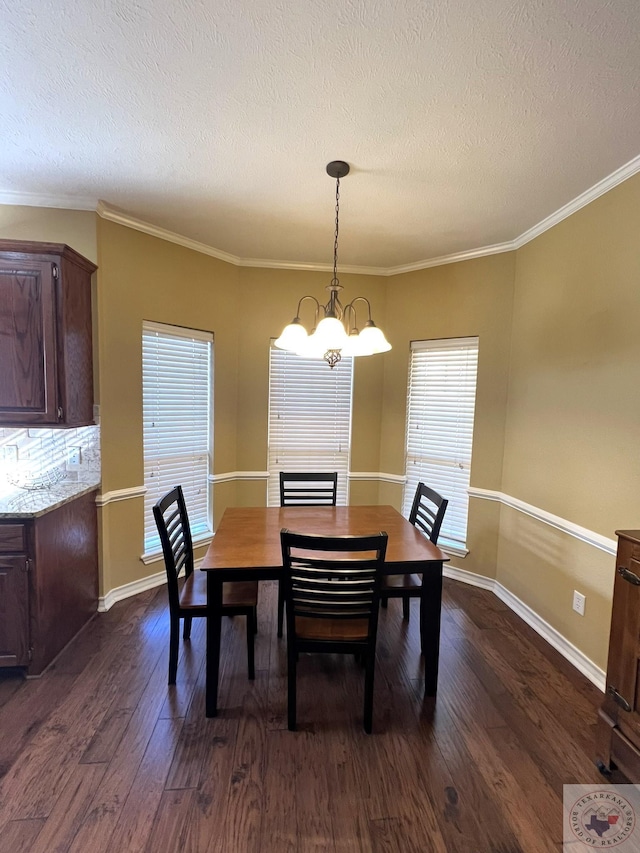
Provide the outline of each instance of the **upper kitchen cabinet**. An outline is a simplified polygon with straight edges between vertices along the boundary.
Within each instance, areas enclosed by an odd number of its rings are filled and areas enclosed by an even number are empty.
[[[69,427],[93,424],[92,328],[91,313],[91,275],[98,267],[66,245],[20,241],[0,240],[0,426],[52,426]]]

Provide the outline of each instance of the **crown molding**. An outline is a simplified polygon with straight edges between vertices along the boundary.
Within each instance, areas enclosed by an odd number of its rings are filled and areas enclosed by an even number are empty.
[[[206,244],[196,241],[132,216],[111,207],[100,199],[97,206],[96,211],[101,218],[122,225],[149,235],[184,247],[200,253],[205,254],[234,265],[241,265],[241,259],[236,256],[214,248]]]
[[[88,197],[66,198],[43,194],[8,191],[0,191],[0,204],[34,206],[65,209],[95,211],[101,218],[213,257],[236,266],[254,268],[330,272],[333,268],[328,264],[320,264],[239,257],[137,218],[114,208],[103,201]],[[408,264],[391,267],[341,266],[341,272],[346,274],[374,275],[388,277],[517,250],[640,171],[640,154],[565,205],[511,241],[445,255]]]
[[[48,194],[0,190],[0,204],[19,206],[28,206],[97,212],[99,201],[94,197],[80,197],[68,198]]]
[[[508,241],[503,243],[460,252],[442,256],[427,260],[385,269],[381,274],[387,276],[393,276],[424,269],[488,256],[501,253],[512,251],[516,248],[515,241]]]
[[[589,189],[525,232],[513,241],[514,248],[518,249],[542,234],[582,208],[625,181],[640,171],[640,155],[639,155],[594,185]]]
[[[325,263],[310,263],[257,259],[239,259],[239,265],[245,267],[275,269],[283,269],[324,272],[333,272],[333,265]],[[387,276],[391,274],[387,268],[372,267],[352,265],[351,266],[340,264],[340,274],[353,274]]]

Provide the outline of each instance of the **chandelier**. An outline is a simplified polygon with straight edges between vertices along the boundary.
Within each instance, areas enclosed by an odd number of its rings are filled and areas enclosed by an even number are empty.
[[[332,280],[326,288],[329,292],[329,301],[323,306],[314,296],[306,295],[299,300],[296,316],[290,324],[286,326],[278,339],[273,343],[277,347],[309,358],[324,358],[332,369],[345,356],[366,356],[387,351],[391,348],[383,333],[372,320],[369,300],[362,296],[356,297],[346,305],[342,305],[339,294],[342,289],[337,274],[339,222],[340,179],[349,174],[349,165],[343,161],[331,161],[326,168],[327,173],[336,180],[335,224]],[[310,335],[300,320],[301,304],[306,300],[311,300],[315,305],[314,325]],[[356,324],[356,305],[359,301],[366,304],[369,318],[360,332]]]

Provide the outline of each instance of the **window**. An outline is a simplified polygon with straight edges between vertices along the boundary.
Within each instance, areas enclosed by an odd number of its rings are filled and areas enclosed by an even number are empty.
[[[439,545],[466,549],[468,497],[474,419],[478,350],[478,338],[450,339],[412,342],[408,397],[406,445],[406,481],[403,506],[403,513],[408,517],[417,485],[421,481],[443,495],[449,502],[439,537]]]
[[[324,360],[307,358],[272,347],[270,353],[269,419],[268,450],[268,506],[279,506],[279,471],[338,471],[337,503],[344,506],[348,501],[348,477],[350,450],[352,395],[353,359],[344,357],[334,369],[330,369]]]
[[[143,321],[143,430],[145,501],[144,553],[156,552],[161,548],[152,509],[158,499],[177,484],[182,485],[194,541],[212,534],[208,479],[212,452],[211,430],[212,362],[213,337],[210,333]]]

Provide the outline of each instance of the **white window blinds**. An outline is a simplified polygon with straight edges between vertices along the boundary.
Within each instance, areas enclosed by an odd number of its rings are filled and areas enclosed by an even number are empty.
[[[308,471],[338,472],[337,504],[346,505],[348,501],[348,477],[350,450],[352,395],[353,359],[344,357],[334,369],[330,369],[325,360],[302,357],[271,346],[270,359],[268,461],[268,506],[279,506],[279,471]]]
[[[184,492],[193,538],[212,533],[208,477],[210,469],[211,446],[212,355],[213,337],[210,333],[144,321],[143,326],[143,428],[145,500],[144,553],[156,552],[161,548],[152,509],[158,499],[176,485],[181,485]]]
[[[421,481],[447,498],[449,502],[439,537],[439,544],[462,548],[466,547],[469,484],[473,433],[478,353],[478,338],[460,338],[452,339],[412,342],[408,397],[406,447],[406,481],[402,513],[408,518],[417,485]]]

